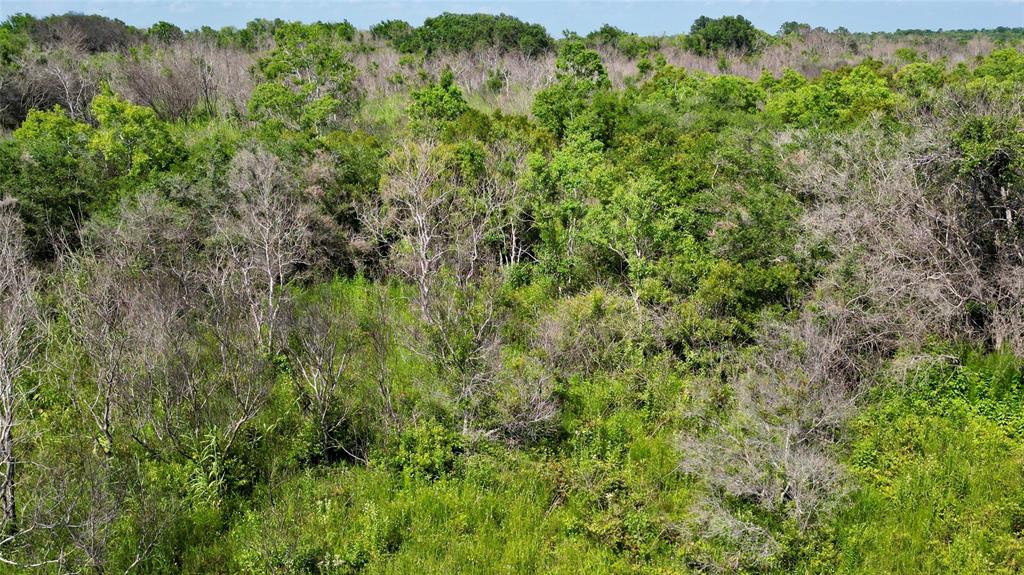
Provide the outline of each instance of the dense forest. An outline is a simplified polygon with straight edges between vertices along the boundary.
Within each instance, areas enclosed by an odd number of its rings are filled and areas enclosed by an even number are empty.
[[[143,30],[98,15],[10,16],[0,31],[0,573],[497,574],[1008,574],[1024,571],[1024,28],[862,34],[789,22],[776,32],[759,31],[744,17],[700,18],[679,36],[642,37],[609,25],[587,34],[549,32],[512,16],[443,14],[417,25],[389,20],[362,31],[349,24],[254,20],[243,28],[184,30],[163,21]]]

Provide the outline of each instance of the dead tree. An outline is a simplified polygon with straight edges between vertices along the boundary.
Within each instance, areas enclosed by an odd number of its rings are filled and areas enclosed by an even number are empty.
[[[361,354],[363,345],[358,322],[348,302],[331,299],[318,301],[301,309],[292,330],[292,363],[301,404],[306,415],[314,419],[321,443],[327,450],[341,450],[353,457],[358,457],[347,447],[338,442],[337,436],[342,427],[347,423],[354,406],[352,402],[355,379],[352,373],[357,357]]]
[[[289,175],[279,159],[268,151],[239,151],[232,163],[230,182],[230,198],[228,209],[215,219],[214,260],[208,279],[213,290],[225,302],[229,301],[244,306],[249,330],[262,349],[269,353],[278,342],[279,320],[284,297],[283,288],[295,275],[311,263],[311,235],[307,224],[314,210],[289,185]]]
[[[16,494],[17,458],[15,446],[15,432],[18,415],[24,398],[17,386],[18,377],[28,365],[39,342],[39,333],[32,325],[36,318],[35,292],[36,276],[25,254],[21,223],[12,207],[12,202],[5,200],[0,203],[0,465],[2,472],[0,491],[0,506],[2,510],[0,533],[7,534],[16,528],[17,518]]]
[[[420,308],[425,310],[426,302],[432,293],[433,282],[444,261],[446,248],[444,241],[452,212],[454,200],[451,188],[439,184],[440,176],[435,160],[431,156],[436,144],[429,142],[421,145],[407,144],[393,155],[388,176],[382,185],[379,200],[365,206],[361,213],[363,227],[371,237],[371,242],[390,252],[396,271],[417,287]]]
[[[215,350],[219,372],[215,377],[232,407],[227,415],[223,449],[229,449],[241,429],[260,412],[269,396],[273,380],[271,358],[281,344],[283,316],[290,301],[287,292],[287,285],[312,262],[311,237],[308,224],[314,210],[291,188],[289,175],[277,157],[265,151],[240,151],[232,163],[228,207],[214,219],[214,234],[209,240],[211,257],[203,278],[210,304],[207,316],[207,330],[215,338]]]
[[[123,421],[125,432],[148,449],[158,449],[138,431],[149,427],[156,417],[172,417],[174,404],[157,401],[170,399],[164,388],[168,385],[168,363],[175,348],[187,334],[187,317],[197,300],[197,279],[190,259],[195,256],[196,236],[187,218],[151,195],[143,195],[132,203],[122,205],[113,224],[90,223],[81,231],[82,245],[78,251],[65,250],[60,259],[64,277],[58,288],[71,334],[86,357],[87,380],[73,382],[76,399],[94,421],[105,450],[113,448],[116,424]],[[166,426],[154,425],[151,429],[160,430]]]
[[[392,155],[379,197],[363,207],[361,217],[364,228],[394,271],[416,287],[415,305],[421,322],[417,332],[409,335],[413,350],[428,358],[448,385],[451,397],[461,413],[463,432],[470,435],[495,432],[484,424],[501,368],[500,341],[501,317],[496,306],[497,284],[495,269],[502,264],[513,265],[524,257],[525,197],[516,181],[523,164],[524,151],[516,146],[486,150],[482,168],[462,170],[445,155],[449,152],[432,141],[408,144]]]
[[[69,41],[44,51],[30,50],[19,59],[21,90],[24,100],[23,105],[26,110],[35,108],[46,109],[58,104],[65,109],[70,117],[80,120],[89,119],[89,104],[99,89],[101,77],[97,71],[88,67],[88,55],[73,41]]]

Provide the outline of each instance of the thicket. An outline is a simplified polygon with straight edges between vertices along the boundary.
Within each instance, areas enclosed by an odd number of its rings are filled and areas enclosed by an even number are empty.
[[[255,21],[244,29],[184,31],[160,24],[140,33],[91,17],[11,18],[0,27],[0,73],[10,130],[0,145],[0,572],[89,573],[1015,573],[1023,566],[1024,392],[1024,52],[1007,44],[957,64],[910,49],[886,62],[866,58],[815,73],[735,75],[672,65],[660,45],[611,27],[558,42],[513,18],[447,15],[416,28],[391,20],[364,35],[346,24]],[[698,20],[699,51],[756,51],[767,36],[738,19]],[[532,85],[496,72],[473,88],[448,53],[499,63],[550,64],[549,79]],[[529,101],[519,114],[485,98],[499,90]],[[73,42],[80,26],[109,44],[96,52]],[[777,40],[799,43],[820,33],[794,23]],[[404,74],[375,92],[386,57]],[[382,43],[428,39],[400,57]],[[646,63],[622,79],[622,54]]]
[[[737,15],[718,18],[700,17],[692,25],[689,33],[684,40],[685,46],[699,54],[720,51],[730,51],[747,54],[757,50],[763,33],[756,29],[751,22],[742,16]]]
[[[529,56],[537,56],[552,49],[554,42],[542,26],[524,22],[512,16],[506,15],[444,13],[438,16],[426,19],[420,27],[413,27],[402,21],[386,21],[371,27],[370,32],[376,37],[388,40],[401,52],[467,52],[477,49],[492,47],[504,51],[517,51]]]

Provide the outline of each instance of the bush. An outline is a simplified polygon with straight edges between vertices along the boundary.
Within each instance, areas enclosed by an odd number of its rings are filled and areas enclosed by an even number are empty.
[[[785,90],[782,85],[776,86],[766,105],[766,111],[786,123],[802,127],[819,126],[841,127],[854,125],[877,112],[892,113],[901,101],[900,97],[889,89],[886,79],[882,77],[869,64],[861,64],[851,69],[834,72],[825,72],[818,80],[801,85],[792,90]]]
[[[943,85],[945,81],[945,66],[939,63],[913,62],[902,67],[893,77],[894,86],[909,96],[920,98]]]
[[[700,55],[705,55],[721,51],[737,52],[743,54],[748,54],[759,50],[760,40],[764,33],[755,28],[751,22],[742,16],[726,16],[716,19],[703,16],[694,21],[689,32],[684,41],[684,47]]]
[[[633,59],[644,56],[658,47],[657,39],[642,38],[636,34],[626,32],[613,26],[606,24],[599,29],[590,33],[586,37],[587,42],[592,45],[608,46],[617,50],[629,58]]]
[[[863,483],[854,494],[851,508],[839,515],[828,531],[829,536],[815,560],[839,574],[884,572],[1002,574],[1017,572],[1024,555],[1018,539],[1024,510],[1021,505],[1024,457],[1020,423],[1024,420],[1024,405],[1020,402],[1021,374],[1020,360],[1007,355],[954,352],[925,358],[923,364],[903,385],[885,393],[885,398],[858,418],[853,425],[854,435],[850,456],[852,467]]]
[[[107,90],[94,98],[90,108],[98,124],[89,144],[90,149],[100,153],[115,176],[145,177],[159,171],[165,171],[182,158],[183,152],[179,142],[173,137],[167,124],[160,120],[155,111],[147,107],[134,105]]]
[[[184,34],[180,28],[166,21],[161,21],[152,25],[147,32],[147,36],[160,42],[168,43],[177,42],[184,38]]]
[[[351,39],[355,29],[345,21],[339,25],[293,23],[280,26],[274,30],[275,47],[269,54],[259,60],[258,67],[265,80],[257,85],[249,101],[249,111],[257,120],[318,133],[323,133],[337,127],[341,122],[356,112],[360,98],[354,84],[355,70],[348,58],[350,49],[347,43]]]
[[[533,112],[539,123],[560,137],[564,135],[569,124],[578,116],[584,113],[594,96],[610,88],[607,72],[597,52],[587,48],[582,40],[577,39],[564,42],[556,62],[556,76],[559,82],[538,92],[533,100]]]
[[[445,69],[442,73],[437,83],[433,83],[420,90],[414,90],[411,94],[413,102],[409,110],[410,118],[415,122],[421,123],[444,122],[450,122],[457,119],[470,109],[461,91],[455,83],[453,72],[449,69]]]
[[[393,21],[382,23],[376,32],[396,36],[391,39],[397,49],[406,52],[424,52],[428,54],[443,52],[465,52],[475,49],[492,47],[504,52],[517,51],[529,56],[537,56],[551,49],[555,43],[541,25],[524,23],[515,17],[502,14],[497,16],[485,14],[459,14],[445,13],[439,16],[426,19],[422,26],[406,33],[400,23]]]
[[[375,38],[388,41],[397,46],[405,43],[412,34],[414,29],[409,23],[401,20],[387,20],[371,26],[370,31],[371,35]]]
[[[10,140],[1,143],[0,179],[5,190],[18,201],[18,209],[25,224],[28,242],[35,256],[49,257],[54,253],[53,239],[74,232],[77,224],[84,219],[97,207],[107,204],[113,194],[108,190],[102,194],[100,169],[88,145],[96,132],[91,126],[72,120],[59,106],[51,110],[32,110]]]
[[[402,430],[389,446],[377,458],[381,465],[407,480],[424,480],[431,481],[453,476],[460,467],[461,455],[464,449],[461,436],[436,421],[425,421]]]

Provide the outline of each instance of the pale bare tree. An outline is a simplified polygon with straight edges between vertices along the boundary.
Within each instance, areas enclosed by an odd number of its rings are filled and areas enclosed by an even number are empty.
[[[222,450],[226,452],[245,425],[259,414],[269,397],[273,382],[273,366],[270,359],[282,342],[283,317],[290,302],[287,285],[312,262],[311,237],[308,225],[314,209],[291,187],[289,173],[277,157],[264,150],[238,152],[232,163],[228,200],[225,210],[214,217],[214,233],[208,242],[210,258],[202,280],[210,301],[204,320],[208,333],[214,337],[217,370],[213,377],[219,387],[223,436]]]
[[[432,141],[421,144],[406,143],[391,156],[388,174],[381,187],[380,198],[364,206],[360,215],[364,230],[370,235],[371,241],[386,250],[391,250],[390,257],[396,260],[397,271],[417,286],[420,308],[425,309],[437,273],[443,264],[446,253],[445,239],[455,202],[453,189],[440,183],[440,171],[432,154],[436,146]]]
[[[264,150],[239,152],[231,163],[230,194],[226,210],[215,218],[215,234],[213,240],[213,260],[208,279],[211,291],[221,301],[244,306],[249,330],[262,349],[269,353],[278,342],[280,313],[285,295],[282,290],[294,276],[312,263],[311,236],[308,223],[314,209],[292,189],[288,172],[277,157]]]
[[[992,150],[992,157],[967,170],[963,152],[956,147],[957,132],[972,122],[1008,123],[1022,112],[1020,100],[996,105],[948,94],[937,100],[934,112],[905,118],[911,130],[902,135],[892,135],[870,126],[842,136],[831,137],[790,158],[793,182],[812,200],[803,223],[812,238],[834,245],[842,261],[855,261],[852,304],[886,310],[891,330],[898,330],[907,343],[921,342],[935,334],[950,339],[972,339],[985,345],[1024,350],[1024,310],[1021,277],[1024,272],[1024,246],[1020,214],[1024,207],[1024,194],[1007,182],[1020,177],[1019,153],[1010,146]]]
[[[63,278],[58,287],[70,331],[80,351],[88,359],[83,364],[84,379],[73,379],[76,401],[95,423],[102,446],[108,453],[113,446],[118,422],[125,423],[124,432],[148,449],[157,448],[138,432],[154,422],[156,412],[170,418],[173,414],[167,410],[176,403],[158,405],[157,398],[166,397],[167,374],[171,353],[187,333],[186,318],[197,304],[198,282],[191,260],[196,255],[197,237],[189,219],[152,195],[145,194],[133,202],[124,202],[114,220],[93,222],[82,228],[80,250],[65,249],[59,257]]]
[[[391,430],[399,428],[401,424],[396,406],[391,363],[395,347],[395,332],[392,303],[387,296],[387,287],[375,287],[368,297],[372,320],[366,324],[366,333],[373,377],[381,406],[382,420],[386,429]]]
[[[24,398],[23,391],[18,388],[18,378],[29,364],[41,340],[40,331],[33,325],[37,319],[37,309],[35,301],[36,275],[26,256],[21,223],[13,207],[13,202],[6,199],[0,202],[0,465],[2,472],[0,479],[0,506],[2,510],[0,533],[9,534],[17,524],[17,505],[15,489],[17,480],[18,455],[16,449],[16,427]]]
[[[501,264],[514,265],[525,257],[527,250],[523,236],[526,228],[526,195],[517,182],[525,162],[525,148],[515,145],[498,145],[487,151],[482,176],[460,174],[445,167],[436,143],[430,140],[420,143],[408,143],[391,155],[379,196],[363,206],[360,215],[369,242],[379,246],[396,271],[418,288],[418,305],[425,313],[433,296],[433,284],[443,269],[449,270],[461,288],[481,279],[487,270]]]
[[[169,48],[134,54],[121,60],[114,70],[111,82],[116,91],[123,94],[133,102],[151,107],[162,117],[169,120],[186,116],[198,108],[211,116],[243,110],[253,87],[252,78],[249,72],[253,64],[253,55],[240,50],[221,47],[201,40],[189,39],[178,42]]]
[[[87,53],[71,40],[45,50],[31,49],[19,58],[19,65],[25,109],[49,108],[57,104],[64,108],[72,118],[83,120],[89,118],[89,103],[98,91],[102,75],[100,71],[91,67]]]
[[[408,338],[414,351],[427,357],[437,369],[461,415],[463,432],[468,435],[496,433],[504,424],[492,428],[488,422],[501,371],[500,330],[503,320],[497,306],[498,266],[518,264],[527,252],[523,236],[526,226],[526,198],[518,183],[526,152],[516,144],[487,148],[482,170],[459,170],[445,164],[444,150],[430,140],[420,143],[409,143],[392,155],[379,197],[362,207],[361,217],[364,230],[396,272],[417,288],[415,302],[421,324]],[[509,417],[519,420],[548,418],[521,405],[505,405]],[[531,394],[525,386],[519,395],[524,399]]]
[[[301,405],[308,416],[313,418],[320,435],[321,444],[330,449],[340,449],[354,457],[358,457],[347,446],[337,443],[337,434],[348,421],[355,406],[353,402],[356,378],[353,372],[358,356],[362,354],[364,344],[358,320],[351,307],[351,302],[330,299],[317,301],[300,309],[292,330],[292,355]]]

